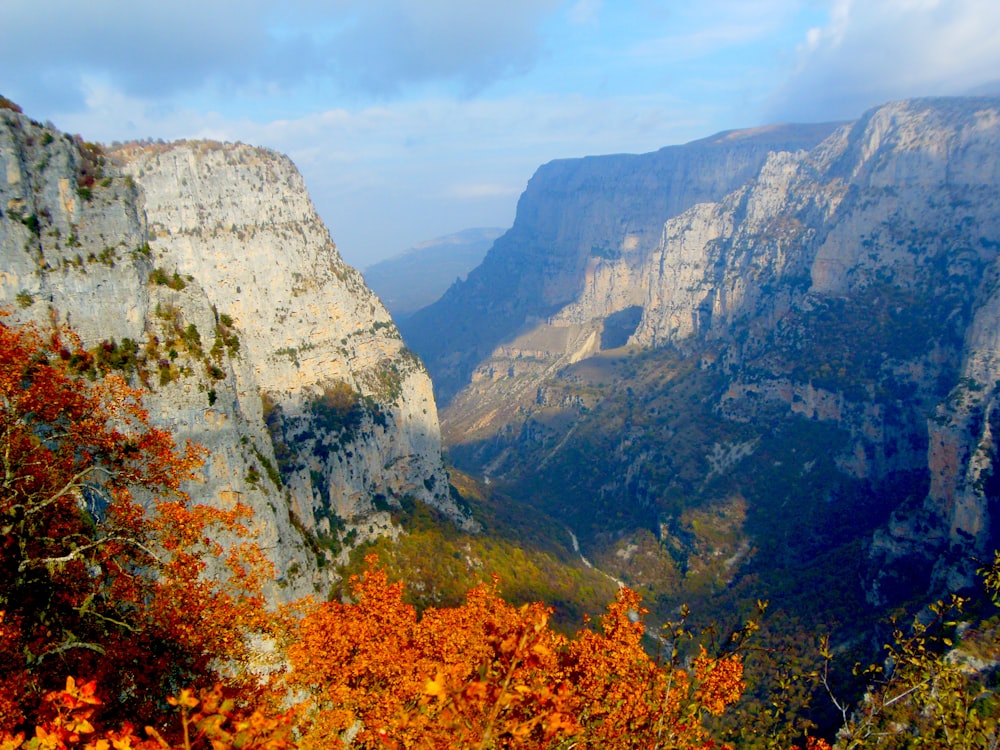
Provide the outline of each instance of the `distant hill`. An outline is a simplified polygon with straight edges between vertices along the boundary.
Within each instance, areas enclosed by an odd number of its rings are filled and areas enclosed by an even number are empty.
[[[421,243],[401,254],[367,267],[362,272],[369,286],[380,298],[397,321],[434,302],[457,280],[462,279],[481,262],[491,245],[505,230],[498,228],[472,228]]]

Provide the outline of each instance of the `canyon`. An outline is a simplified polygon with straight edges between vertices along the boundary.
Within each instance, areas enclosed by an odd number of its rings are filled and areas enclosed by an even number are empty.
[[[1000,102],[986,97],[900,101],[872,109],[856,122],[737,130],[650,154],[557,161],[540,167],[521,198],[513,227],[493,245],[482,264],[435,303],[400,323],[405,339],[427,364],[437,390],[451,460],[571,526],[588,558],[632,585],[647,587],[667,611],[682,597],[720,595],[754,579],[753,592],[784,591],[806,603],[805,587],[831,583],[877,608],[971,584],[975,569],[997,544],[996,430],[1000,375],[997,358]]]

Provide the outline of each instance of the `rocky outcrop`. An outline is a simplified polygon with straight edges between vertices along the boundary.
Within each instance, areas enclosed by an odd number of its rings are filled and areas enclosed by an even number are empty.
[[[196,499],[225,505],[240,500],[254,508],[257,533],[278,569],[279,595],[294,596],[324,586],[322,567],[355,540],[391,529],[387,510],[406,496],[432,504],[463,525],[469,523],[450,498],[440,455],[440,436],[431,383],[422,365],[404,346],[388,314],[357,272],[344,264],[312,206],[299,174],[287,157],[236,143],[131,144],[109,153],[7,110],[0,112],[0,302],[12,308],[15,319],[69,323],[88,348],[105,352],[102,361],[150,387],[147,404],[154,421],[209,448],[203,481],[189,489]]]
[[[951,279],[975,280],[992,253],[989,246],[1000,227],[995,194],[997,179],[995,103],[979,100],[937,101],[891,104],[842,129],[809,154],[774,153],[754,180],[716,204],[699,206],[666,223],[661,244],[648,258],[642,275],[646,288],[643,319],[633,339],[638,343],[655,345],[731,329],[735,315],[759,315],[766,286],[775,282],[808,284],[808,294],[830,297],[853,294],[891,276],[891,283],[899,288],[926,289],[937,280],[931,260],[949,263]]]

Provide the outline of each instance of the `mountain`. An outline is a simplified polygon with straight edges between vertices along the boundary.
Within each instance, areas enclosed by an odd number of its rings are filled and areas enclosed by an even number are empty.
[[[582,291],[587,267],[605,258],[636,257],[657,246],[664,219],[700,202],[718,200],[756,174],[771,151],[812,147],[833,130],[833,125],[777,126],[725,133],[680,147],[668,147],[648,156],[620,155],[555,161],[541,167],[529,182],[519,202],[513,227],[495,242],[482,264],[465,281],[454,284],[440,301],[399,324],[406,339],[432,370],[437,396],[447,401],[468,381],[474,369],[496,346],[529,329],[573,300]]]
[[[70,325],[94,354],[95,370],[117,370],[150,389],[147,405],[154,422],[210,449],[202,482],[187,488],[195,499],[227,507],[240,500],[252,507],[260,543],[276,564],[278,597],[329,589],[331,564],[363,539],[395,531],[387,510],[407,499],[422,500],[467,528],[472,523],[452,500],[441,458],[438,418],[430,381],[423,366],[405,347],[388,313],[355,270],[344,263],[314,209],[298,172],[288,158],[265,149],[222,143],[129,144],[113,150],[52,130],[11,109],[0,109],[0,304],[11,309],[11,320]]]
[[[380,298],[395,320],[399,321],[438,299],[454,281],[464,279],[467,274],[480,263],[493,242],[504,230],[496,228],[472,228],[424,242],[401,254],[368,266],[362,271],[367,284]]]
[[[875,108],[851,124],[736,131],[647,155],[598,157],[550,163],[538,169],[521,198],[513,228],[496,242],[479,268],[401,326],[406,340],[426,362],[445,407],[441,421],[452,460],[566,522],[594,563],[644,590],[663,616],[684,599],[771,597],[801,613],[817,612],[816,591],[823,591],[824,617],[851,621],[868,607],[922,599],[930,590],[969,584],[977,564],[1000,540],[997,432],[1000,427],[1000,283],[1000,100],[985,97],[904,101]]]

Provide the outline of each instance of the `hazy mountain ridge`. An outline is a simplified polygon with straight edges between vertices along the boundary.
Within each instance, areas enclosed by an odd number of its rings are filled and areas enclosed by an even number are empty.
[[[113,366],[151,386],[148,407],[155,422],[210,448],[203,484],[189,488],[196,499],[226,506],[238,498],[254,508],[259,541],[275,563],[283,596],[327,588],[321,568],[350,542],[391,531],[387,509],[405,496],[435,505],[459,523],[468,521],[451,499],[441,459],[439,429],[431,385],[423,366],[406,350],[389,315],[354,270],[344,264],[312,206],[298,172],[285,156],[240,144],[194,143],[125,146],[113,154],[52,130],[8,109],[0,112],[0,255],[0,302],[13,309],[13,319],[68,323],[80,333],[84,346],[102,350]]]
[[[776,577],[829,553],[853,565],[874,601],[920,592],[932,579],[954,585],[967,580],[973,558],[997,543],[993,457],[996,452],[996,319],[1000,105],[996,99],[935,99],[889,104],[824,134],[804,150],[775,145],[764,154],[726,156],[745,167],[725,194],[707,198],[696,191],[670,213],[656,183],[649,183],[649,203],[661,211],[658,234],[631,232],[611,156],[607,178],[594,169],[590,193],[572,178],[601,160],[584,160],[540,168],[522,197],[514,229],[498,241],[479,270],[408,324],[405,332],[448,397],[464,378],[465,386],[444,413],[443,426],[454,457],[536,498],[545,508],[588,526],[582,537],[601,561],[651,586],[666,575],[629,571],[631,556],[664,557],[678,570],[709,569],[716,586],[765,566]],[[474,320],[493,311],[499,320],[477,341],[471,326],[449,336],[466,347],[452,354],[425,336],[433,322]],[[695,160],[717,138],[679,148],[680,162]],[[654,531],[661,551],[645,549],[628,528]],[[639,175],[662,154],[631,158]],[[517,239],[539,237],[533,255]],[[640,201],[641,191],[624,190],[629,201]],[[863,560],[855,544],[869,539]]]
[[[473,228],[423,242],[405,252],[364,268],[362,272],[367,284],[380,298],[395,320],[399,321],[437,300],[455,281],[464,279],[471,270],[478,266],[493,242],[505,230],[497,228]]]

